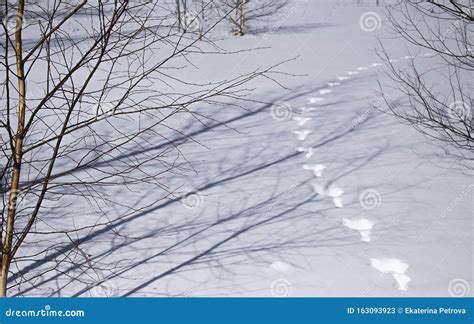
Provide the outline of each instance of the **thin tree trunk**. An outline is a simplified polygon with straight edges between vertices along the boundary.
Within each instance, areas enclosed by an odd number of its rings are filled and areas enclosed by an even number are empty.
[[[238,35],[239,33],[239,4],[240,0],[234,0],[234,17],[232,20],[232,31],[233,35]]]
[[[4,231],[5,235],[2,246],[2,250],[0,270],[0,297],[6,297],[8,273],[10,267],[13,235],[19,187],[22,158],[23,144],[23,133],[25,122],[26,100],[26,86],[22,53],[22,28],[25,0],[18,0],[18,6],[16,19],[15,42],[15,52],[17,72],[19,101],[18,102],[18,120],[14,151],[14,159],[10,189],[7,217]]]
[[[187,4],[186,0],[182,0],[182,7],[183,9],[182,16],[185,18],[181,21],[183,21],[183,29],[185,33],[187,32],[189,25],[188,27],[189,21],[188,22],[189,18],[187,15]]]
[[[201,0],[201,20],[199,26],[199,40],[202,40],[203,36],[204,27],[205,17],[206,19],[205,12],[205,6],[206,8],[204,1],[206,0]]]
[[[242,1],[240,5],[241,6],[240,10],[241,14],[240,17],[240,21],[239,32],[240,36],[243,36],[245,33],[245,22],[246,8],[246,4],[247,0],[240,0]]]
[[[178,31],[180,31],[182,27],[181,13],[180,6],[180,1],[182,0],[176,0],[177,13],[178,25]]]

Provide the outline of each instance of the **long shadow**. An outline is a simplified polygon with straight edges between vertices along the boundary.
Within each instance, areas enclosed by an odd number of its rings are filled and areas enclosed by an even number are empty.
[[[259,28],[252,29],[247,33],[255,35],[272,33],[279,34],[294,34],[305,33],[313,31],[316,29],[322,29],[330,27],[334,27],[336,25],[329,23],[313,23],[309,24],[301,24],[287,25],[272,27],[272,25]]]
[[[9,282],[19,279],[24,273],[28,273],[44,264],[70,252],[83,243],[91,241],[99,235],[104,234],[141,217],[171,205],[182,198],[172,198],[165,202],[147,209],[123,218],[94,231],[85,236],[65,245],[41,260],[28,265],[11,277]],[[196,262],[238,236],[258,227],[280,218],[284,215],[311,201],[314,196],[289,209],[285,212],[281,212],[277,216],[251,223],[219,242],[181,264],[174,267],[150,280],[155,281],[177,271],[190,264]],[[239,172],[217,180],[207,182],[195,189],[202,192],[252,174],[293,159],[302,153],[294,152],[253,166],[246,170],[241,170],[239,166],[235,169]],[[194,230],[198,226],[205,226],[184,240],[171,245],[151,258],[162,255],[186,243],[193,238],[197,237],[205,231],[222,223],[239,217],[242,213],[238,213],[208,226],[204,223],[200,224],[186,224],[174,227],[163,228],[141,236],[138,241],[161,234],[165,231],[180,231],[184,225]],[[184,142],[191,136],[197,136],[217,127],[245,119],[268,109],[270,105],[265,105],[254,111],[246,113],[195,131],[189,135],[177,137],[173,141]],[[319,148],[341,139],[355,130],[350,128],[335,133],[313,146]],[[22,291],[22,295],[38,286],[59,278],[61,272],[54,276],[43,280],[32,287]],[[272,200],[252,206],[252,210],[270,204]],[[153,150],[164,147],[170,143],[161,143],[148,150]],[[114,247],[115,250],[134,242],[133,240]],[[139,290],[144,285],[140,285],[125,295],[127,296]],[[76,293],[77,297],[92,288],[88,287]],[[98,258],[105,256],[112,251],[106,251],[96,256]],[[65,271],[71,271],[81,266],[75,265]],[[146,263],[146,259],[132,266]],[[292,98],[297,98],[303,94],[295,94]],[[308,90],[307,93],[311,93],[315,90]],[[132,156],[129,152],[126,156]],[[108,161],[100,163],[111,163]],[[132,269],[128,268],[124,272]]]

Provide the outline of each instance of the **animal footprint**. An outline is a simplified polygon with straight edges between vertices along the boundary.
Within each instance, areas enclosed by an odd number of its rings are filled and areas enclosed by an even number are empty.
[[[323,98],[317,97],[311,97],[313,98],[308,98],[309,103],[311,103],[311,104],[319,102],[324,100]]]
[[[407,275],[406,274],[392,273],[392,275],[396,282],[398,286],[398,289],[404,291],[408,290],[408,285],[410,281],[411,283],[411,278]]]
[[[377,67],[383,65],[380,63],[374,63],[370,65],[373,67]]]
[[[333,187],[329,189],[327,195],[333,199],[333,202],[336,207],[341,208],[343,207],[343,204],[341,196],[345,193],[344,192],[341,188],[337,187]]]
[[[297,117],[293,117],[293,121],[294,120],[297,122],[298,126],[301,126],[305,124],[313,118],[307,117],[303,117],[295,116]]]
[[[362,71],[368,70],[368,68],[366,67],[358,67],[357,70]]]
[[[362,241],[366,242],[370,242],[371,240],[370,236],[372,227],[373,227],[374,223],[371,221],[367,219],[363,218],[353,220],[345,218],[342,219],[343,225],[351,229],[359,231],[361,238]]]
[[[355,72],[350,72],[352,71],[346,73],[349,75],[355,75],[359,73],[360,72],[353,71]]]
[[[288,273],[292,271],[293,269],[293,267],[289,264],[285,262],[279,261],[274,261],[269,267],[276,271],[282,273]]]
[[[326,193],[326,190],[321,186],[317,184],[312,184],[313,188],[313,189],[317,194],[322,196],[326,196],[326,195],[332,198],[333,202],[336,207],[341,208],[343,207],[343,204],[341,196],[342,196],[344,192],[341,188],[337,187],[331,187]],[[318,176],[316,173],[312,168],[305,168],[305,166],[303,166],[303,168],[309,170],[313,170],[318,178],[321,174],[322,170],[320,171]],[[325,169],[326,168],[324,165],[320,165]],[[312,166],[307,166],[310,167]]]
[[[305,156],[307,160],[308,159],[310,158],[314,155],[315,151],[312,147],[309,148],[299,147],[295,149],[297,150],[297,151],[302,153],[305,152],[306,152]]]
[[[330,87],[336,86],[341,84],[338,82],[329,82],[326,84]]]
[[[316,177],[321,177],[322,175],[323,170],[326,169],[326,166],[322,164],[308,165],[307,166],[306,164],[302,166],[303,169],[308,170],[313,172]]]
[[[322,95],[332,92],[332,90],[328,89],[322,89],[318,91],[320,92],[319,93]]]
[[[338,76],[337,79],[342,81],[343,80],[347,80],[350,78],[346,76]]]
[[[292,132],[297,135],[298,140],[303,141],[307,138],[308,135],[312,133],[310,130],[297,130]]]
[[[398,259],[392,258],[386,258],[380,259],[370,258],[370,265],[377,270],[383,273],[390,274],[392,275],[398,286],[398,289],[404,291],[408,290],[408,285],[411,280],[411,278],[405,274],[409,267],[409,265],[403,262]]]

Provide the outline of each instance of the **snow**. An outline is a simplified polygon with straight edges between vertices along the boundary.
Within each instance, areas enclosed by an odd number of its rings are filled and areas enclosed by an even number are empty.
[[[317,97],[311,97],[309,98],[308,99],[309,103],[311,103],[311,104],[319,102],[324,100],[323,98]]]
[[[343,218],[342,221],[343,221],[343,225],[351,229],[359,231],[361,238],[362,241],[367,242],[371,242],[370,233],[371,235],[371,230],[373,227],[374,223],[366,218],[352,219]]]
[[[326,169],[326,166],[322,164],[319,164],[309,165],[306,164],[302,166],[303,169],[308,170],[313,172],[316,177],[321,177],[322,175],[323,170]]]
[[[398,286],[398,289],[402,291],[407,291],[408,289],[408,285],[411,281],[411,278],[408,276],[404,274],[395,273],[391,273],[394,278]]]
[[[315,153],[315,149],[311,148],[313,147],[307,148],[301,147],[297,147],[296,150],[301,153],[305,152],[306,153],[305,156],[306,159],[310,159]]]
[[[308,135],[312,133],[312,131],[307,129],[303,129],[305,130],[297,130],[292,132],[296,135],[297,135],[298,140],[303,141],[308,137]]]
[[[179,188],[179,193],[168,196],[149,186],[135,187],[132,194],[123,186],[111,187],[106,194],[151,206],[131,215],[117,207],[102,206],[107,212],[106,218],[117,218],[116,224],[108,231],[80,232],[74,240],[88,237],[78,253],[100,268],[114,268],[110,271],[91,276],[87,262],[77,267],[66,262],[58,271],[48,271],[48,264],[63,256],[52,251],[46,262],[32,263],[30,272],[39,274],[35,287],[23,292],[30,296],[90,296],[88,288],[100,276],[117,296],[272,296],[271,284],[283,274],[295,296],[448,296],[448,283],[454,278],[464,278],[472,283],[472,190],[464,200],[458,197],[472,185],[467,169],[460,171],[455,160],[443,155],[443,150],[411,128],[372,107],[385,108],[377,95],[379,77],[384,81],[384,67],[374,50],[378,45],[378,37],[386,36],[384,28],[369,34],[359,27],[359,18],[364,12],[375,11],[383,17],[384,7],[356,6],[355,2],[290,0],[291,12],[274,32],[263,35],[256,33],[240,37],[225,36],[215,42],[230,51],[245,48],[266,48],[252,52],[244,52],[229,56],[196,56],[199,69],[179,69],[173,73],[188,80],[226,79],[233,73],[243,73],[291,58],[298,57],[284,66],[284,71],[305,77],[280,76],[287,90],[266,79],[248,85],[255,88],[251,101],[241,109],[233,105],[214,106],[205,103],[196,108],[198,113],[211,118],[201,123],[175,116],[168,121],[170,126],[179,126],[179,134],[163,127],[160,137],[153,134],[140,144],[152,153],[165,155],[178,162],[179,172],[163,175],[162,181],[170,188]],[[63,217],[53,225],[60,229],[65,217],[71,222],[93,222],[91,207],[85,203],[78,208],[61,207],[57,210]],[[358,196],[366,188],[376,189],[384,200],[374,209],[365,208]],[[292,115],[283,121],[273,119],[269,109],[274,102],[288,102]],[[407,55],[401,43],[392,48],[393,62],[401,67],[416,56]],[[172,156],[171,147],[161,138],[171,138],[180,152]],[[30,250],[47,243],[32,236]],[[120,127],[130,127],[130,121],[122,120]],[[164,169],[169,166],[157,163],[154,167]]]
[[[278,272],[283,273],[288,273],[292,271],[292,266],[289,264],[282,261],[275,261],[269,266],[273,269]]]
[[[408,270],[409,266],[409,265],[405,263],[398,259],[392,258],[388,258],[380,259],[372,258],[370,259],[371,265],[372,267],[379,271],[383,273],[394,273],[403,274]]]
[[[298,117],[293,117],[293,121],[294,120],[296,121],[298,126],[302,126],[312,119],[311,117],[300,117],[296,116]]]
[[[332,90],[330,89],[322,89],[318,92],[322,95],[327,94],[332,92]]]
[[[381,272],[387,274],[391,274],[396,282],[399,290],[404,291],[408,290],[408,285],[411,280],[409,276],[405,274],[409,267],[409,265],[403,262],[398,259],[392,258],[377,259],[371,258],[370,261],[372,267]]]

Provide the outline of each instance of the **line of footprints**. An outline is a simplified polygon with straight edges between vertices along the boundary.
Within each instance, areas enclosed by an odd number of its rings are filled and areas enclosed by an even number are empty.
[[[408,290],[408,285],[411,279],[406,273],[409,267],[409,265],[398,259],[394,258],[380,258],[382,259],[370,258],[370,266],[383,273],[392,275],[397,285],[398,289],[404,291]],[[336,81],[328,82],[326,88],[319,90],[320,97],[314,97],[308,98],[309,104],[316,104],[325,100],[324,95],[332,93],[333,89],[352,76],[356,75],[371,68],[381,66],[381,63],[374,63],[367,67],[358,67],[356,71],[347,72],[348,75],[338,76]],[[342,218],[342,225],[351,229],[359,232],[362,241],[370,243],[371,239],[370,234],[375,222],[365,218],[352,219],[346,218]],[[344,208],[342,197],[344,193],[343,189],[336,186],[331,186],[328,188],[313,183],[313,189],[320,197],[329,197],[337,208]],[[301,142],[305,141],[312,132],[310,129],[300,129],[313,118],[302,115],[292,118],[300,128],[292,132],[297,138]],[[323,172],[328,167],[323,164],[304,164],[302,168],[313,173],[315,177],[323,177]],[[300,146],[295,149],[300,153],[304,153],[307,160],[311,159],[315,154],[315,148]],[[314,107],[300,107],[302,113],[310,112],[317,109]],[[413,56],[406,56],[397,60],[390,60],[390,63],[395,63],[399,61],[413,59]],[[430,57],[434,54],[423,54],[422,57]]]

